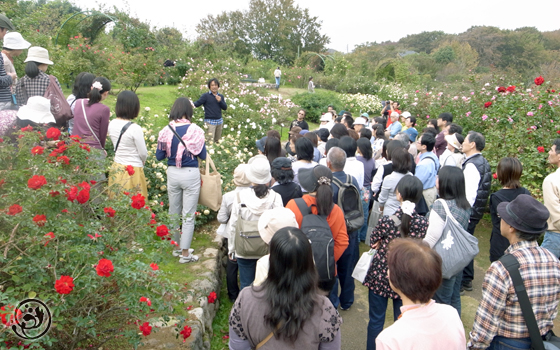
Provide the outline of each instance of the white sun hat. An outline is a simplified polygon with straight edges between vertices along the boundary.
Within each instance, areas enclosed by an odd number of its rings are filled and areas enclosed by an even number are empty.
[[[28,51],[28,55],[25,61],[23,62],[36,62],[38,63],[51,65],[54,63],[49,59],[49,55],[48,51],[44,48],[35,46],[36,47],[30,47]]]
[[[31,45],[31,43],[30,43],[24,39],[20,33],[16,32],[9,32],[4,36],[3,43],[3,47],[8,49],[15,50],[19,50],[28,49]]]

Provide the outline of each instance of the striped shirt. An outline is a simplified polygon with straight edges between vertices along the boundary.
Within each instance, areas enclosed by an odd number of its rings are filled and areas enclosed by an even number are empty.
[[[12,102],[12,96],[10,87],[12,84],[12,80],[11,76],[8,76],[4,67],[4,61],[2,56],[0,53],[0,103],[11,102]]]
[[[530,336],[509,273],[500,261],[494,261],[486,273],[482,287],[483,295],[476,314],[473,328],[470,334],[470,340],[467,346],[470,349],[486,349],[496,335],[508,338],[524,338]],[[513,244],[506,250],[506,254],[513,254],[518,260],[520,265],[519,270],[528,295],[542,336],[553,327],[553,320],[557,317],[560,294],[560,262],[554,255],[547,250],[538,246],[538,242],[521,241]]]

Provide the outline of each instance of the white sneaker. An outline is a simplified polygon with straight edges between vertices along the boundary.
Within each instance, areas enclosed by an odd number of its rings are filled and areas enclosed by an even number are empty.
[[[191,254],[187,257],[183,256],[180,257],[179,262],[181,263],[185,263],[196,262],[200,259],[199,258],[197,255]]]
[[[178,257],[182,256],[182,250],[173,250],[173,256]],[[194,249],[190,248],[187,250],[189,251],[189,255],[193,253],[194,251]]]

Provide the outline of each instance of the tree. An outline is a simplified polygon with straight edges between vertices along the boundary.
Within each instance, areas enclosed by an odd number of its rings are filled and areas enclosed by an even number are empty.
[[[225,12],[216,16],[211,15],[201,21],[196,28],[200,40],[208,42],[210,41],[221,46],[230,46],[231,50],[238,52],[248,50],[258,59],[270,59],[283,64],[292,64],[299,54],[307,51],[316,52],[321,52],[330,41],[328,37],[320,33],[321,23],[317,17],[312,17],[307,9],[302,9],[291,0],[251,0],[248,11],[242,11]]]
[[[435,48],[439,46],[439,42],[451,35],[445,33],[442,31],[432,31],[430,32],[423,32],[418,34],[408,35],[406,37],[399,40],[399,43],[403,45],[407,48],[419,52],[431,53]]]

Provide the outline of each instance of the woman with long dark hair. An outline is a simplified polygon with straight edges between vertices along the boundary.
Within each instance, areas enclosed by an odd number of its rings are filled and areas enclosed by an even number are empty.
[[[333,179],[332,171],[328,168],[322,165],[318,165],[313,168],[307,169],[302,169],[302,186],[307,193],[302,197],[308,207],[311,207],[311,213],[317,215],[325,216],[332,233],[334,242],[334,262],[338,261],[348,246],[348,236],[343,212],[341,208],[333,202],[333,191],[331,186]],[[299,226],[301,227],[303,216],[295,200],[290,200],[286,207],[294,212]],[[320,282],[319,288],[326,293],[330,292],[335,282],[335,278],[334,280]]]
[[[274,137],[267,137],[264,148],[264,153],[263,153],[267,158],[268,160],[271,165],[275,158],[281,157],[281,155],[282,147],[281,142],[278,138]]]
[[[388,278],[387,253],[389,245],[395,238],[404,237],[421,238],[425,236],[428,225],[426,219],[416,213],[415,207],[422,195],[423,188],[422,183],[419,179],[411,175],[405,175],[398,183],[395,190],[399,206],[395,213],[388,216],[383,216],[371,234],[370,243],[371,248],[378,250],[372,262],[363,283],[369,290],[369,319],[367,337],[367,350],[375,350],[375,340],[383,328],[389,298],[393,300],[393,309],[394,319],[397,320],[401,312],[402,301],[397,293],[390,287]]]
[[[445,206],[446,205],[455,220],[466,230],[468,226],[471,211],[471,207],[466,197],[464,175],[460,168],[453,166],[446,166],[441,168],[436,179],[436,188],[438,189],[439,199],[435,201],[429,215],[429,227],[424,241],[428,243],[432,248],[436,245],[443,233],[447,216]],[[453,306],[461,316],[461,305],[460,292],[462,277],[462,270],[458,274],[449,279],[443,279],[441,286],[435,293],[434,298],[437,302]]]
[[[299,180],[299,171],[302,169],[307,169],[315,167],[317,164],[317,162],[313,161],[314,155],[314,150],[312,142],[308,139],[304,137],[299,137],[295,142],[295,148],[297,159],[297,161],[293,162],[292,167],[294,174],[294,182],[300,184],[301,187],[301,183]]]
[[[173,252],[173,256],[180,256],[179,263],[186,263],[195,262],[199,259],[190,248],[194,232],[195,222],[195,215],[201,186],[200,173],[198,166],[198,158],[205,160],[207,155],[204,138],[204,131],[191,121],[193,114],[193,109],[190,99],[181,96],[175,102],[169,114],[170,123],[159,132],[156,154],[157,160],[167,159],[167,188],[169,200],[169,214],[175,219],[172,227],[175,242],[180,242],[180,249]],[[179,222],[182,222],[182,230],[179,229]]]
[[[364,177],[362,202],[364,215],[364,224],[358,234],[360,241],[365,241],[368,225],[369,203],[372,198],[371,188],[372,174],[375,167],[375,161],[373,158],[372,146],[369,140],[365,138],[361,138],[357,140],[358,152],[356,159],[364,165]]]
[[[259,348],[265,344],[267,349],[340,349],[341,345],[340,330],[341,318],[326,296],[321,295],[317,287],[318,278],[313,259],[311,245],[305,234],[297,228],[287,227],[276,232],[270,242],[270,264],[267,277],[261,286],[245,288],[240,294],[232,309],[229,320],[230,328],[229,348],[234,350]]]
[[[81,137],[83,141],[93,147],[104,151],[108,129],[110,113],[110,108],[102,103],[107,97],[111,88],[111,84],[108,79],[101,77],[96,77],[92,83],[90,92],[88,94],[88,98],[83,98],[75,101],[73,134]]]

